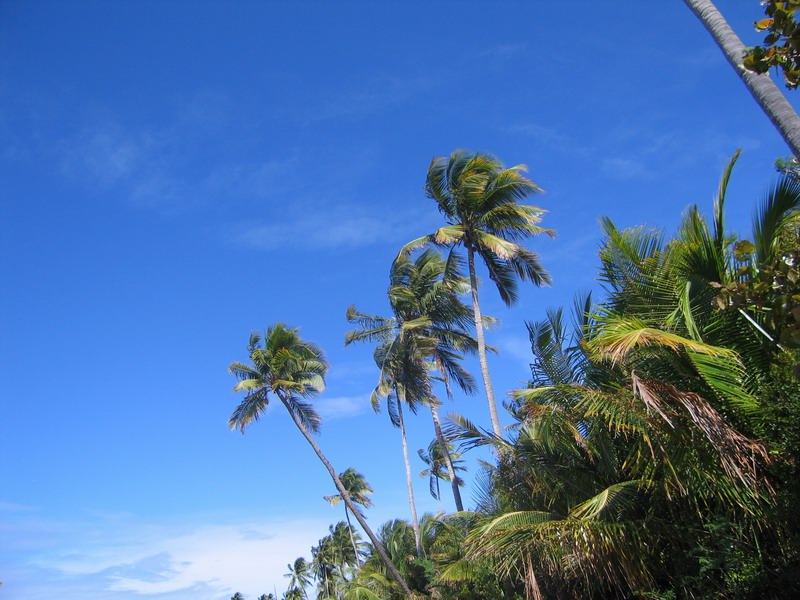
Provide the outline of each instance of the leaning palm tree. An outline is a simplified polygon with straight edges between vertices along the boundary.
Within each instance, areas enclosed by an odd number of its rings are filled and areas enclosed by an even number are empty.
[[[516,203],[542,190],[523,175],[526,169],[524,165],[506,168],[492,155],[457,150],[448,157],[434,158],[428,170],[426,188],[427,195],[435,201],[448,224],[435,232],[412,241],[402,247],[401,255],[429,243],[454,248],[462,246],[466,249],[479,360],[494,434],[500,438],[502,434],[487,361],[483,319],[479,303],[475,259],[476,254],[482,259],[505,304],[511,306],[517,299],[517,277],[530,280],[537,285],[549,285],[550,277],[541,264],[537,255],[517,242],[544,233],[552,236],[553,232],[539,226],[543,209]]]
[[[364,476],[353,468],[349,468],[340,474],[340,478],[345,488],[353,503],[366,508],[372,506],[372,501],[369,497],[373,491]],[[351,541],[357,565],[360,565],[359,552],[350,519],[347,504],[344,504],[346,518]],[[325,496],[324,499],[332,506],[334,506],[344,499],[341,494]]]
[[[231,415],[228,424],[231,429],[239,429],[243,434],[246,427],[259,419],[268,406],[271,394],[277,397],[287,410],[295,424],[329,473],[345,504],[356,517],[392,576],[405,593],[411,594],[410,590],[371,529],[356,508],[333,467],[321,450],[312,434],[318,432],[322,420],[311,403],[306,401],[324,389],[324,379],[328,366],[321,348],[301,339],[297,331],[279,323],[268,328],[263,340],[258,334],[252,333],[248,347],[250,363],[233,362],[228,369],[239,381],[234,388],[234,392],[245,392],[245,397]]]
[[[800,157],[800,119],[794,109],[768,74],[762,74],[746,69],[743,64],[745,55],[747,49],[711,0],[683,0],[695,14],[712,36],[737,74],[742,80],[748,90],[789,146],[796,157]]]

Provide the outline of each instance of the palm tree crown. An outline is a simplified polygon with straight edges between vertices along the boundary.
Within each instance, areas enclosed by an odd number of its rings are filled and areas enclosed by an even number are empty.
[[[245,397],[228,420],[229,427],[243,432],[247,426],[258,419],[269,404],[269,394],[274,393],[284,402],[292,414],[297,416],[307,429],[316,433],[320,426],[320,419],[312,405],[304,400],[324,390],[324,377],[328,369],[328,365],[320,348],[301,339],[297,329],[289,329],[284,325],[279,323],[267,329],[263,342],[258,334],[252,333],[248,347],[251,365],[235,362],[230,365],[229,370],[239,380],[233,392],[245,391]]]
[[[354,503],[367,508],[372,506],[372,500],[368,497],[374,492],[364,476],[351,467],[340,474],[340,478],[348,494]],[[341,494],[336,494],[323,497],[332,507],[336,505],[343,499]]]
[[[538,225],[545,210],[534,206],[517,203],[542,190],[522,174],[527,170],[524,165],[506,168],[493,156],[483,153],[471,153],[458,149],[448,157],[434,158],[429,167],[425,189],[428,197],[434,200],[448,224],[435,232],[412,241],[401,249],[400,256],[426,244],[451,247],[451,251],[460,246],[466,248],[479,359],[494,435],[503,437],[488,367],[483,329],[484,325],[478,298],[478,286],[474,260],[476,254],[482,259],[504,302],[509,306],[517,301],[517,278],[530,280],[537,285],[548,285],[551,279],[540,263],[538,255],[521,245],[519,241],[545,233],[552,236],[553,232]]]
[[[538,256],[517,242],[545,233],[552,236],[553,232],[538,225],[545,210],[532,205],[523,205],[516,203],[542,190],[522,174],[528,169],[523,165],[506,168],[493,156],[483,153],[471,153],[458,149],[448,157],[435,157],[429,167],[425,189],[428,197],[434,200],[448,224],[434,233],[412,241],[403,248],[404,252],[428,243],[447,246],[463,245],[467,250],[476,253],[483,259],[503,301],[509,306],[517,300],[516,278],[529,279],[537,285],[550,284],[550,277],[540,264]]]

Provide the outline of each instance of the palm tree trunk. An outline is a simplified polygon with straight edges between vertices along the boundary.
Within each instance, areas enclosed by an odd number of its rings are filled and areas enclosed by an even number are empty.
[[[436,436],[441,448],[446,465],[450,474],[450,481],[456,507],[457,511],[461,512],[464,510],[456,475],[446,440],[443,434],[440,423],[436,401],[432,400],[430,405]]]
[[[419,525],[414,496],[411,467],[409,458],[407,440],[402,408],[403,400],[395,386],[395,393],[397,397],[397,401],[398,419],[401,433],[403,453],[405,464],[409,500],[411,512],[412,526],[414,532],[417,556],[422,559],[422,549]]]
[[[380,541],[357,510],[336,472],[299,418],[291,409],[287,401],[280,392],[277,392],[278,397],[287,409],[291,417],[318,457],[328,471],[347,508],[352,512],[372,543],[376,551],[392,577],[398,584],[408,599],[413,597],[412,593],[408,586],[394,564],[393,564]]]
[[[353,534],[353,530],[349,516],[349,512],[346,503],[344,506],[346,515],[346,519],[348,524],[348,530],[350,535],[350,539],[354,550],[357,567],[360,567],[361,565],[359,557],[358,550]]]
[[[491,381],[486,354],[486,346],[484,338],[484,333],[483,322],[478,299],[478,289],[474,261],[474,250],[471,245],[467,244],[468,264],[472,301],[478,346],[478,351],[479,361],[487,399],[493,431],[496,436],[502,438],[502,433]]]
[[[745,69],[742,64],[746,49],[744,45],[711,0],[683,0],[700,20],[719,46],[728,61],[742,80],[754,98],[787,143],[796,157],[800,158],[800,118],[778,87],[767,74],[759,74]]]

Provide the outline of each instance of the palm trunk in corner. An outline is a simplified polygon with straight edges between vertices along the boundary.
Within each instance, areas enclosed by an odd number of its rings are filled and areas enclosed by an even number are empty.
[[[413,598],[412,593],[408,586],[394,564],[393,564],[380,541],[357,510],[336,472],[312,437],[298,417],[290,408],[288,403],[281,393],[276,394],[287,409],[291,417],[318,457],[328,471],[347,508],[352,512],[372,543],[382,561],[389,571],[391,576],[399,585],[406,597]]]
[[[502,438],[502,433],[487,362],[483,323],[478,298],[477,280],[475,272],[474,257],[474,251],[471,245],[467,245],[468,263],[470,283],[478,349],[479,361],[487,399],[493,431],[496,436]]]
[[[422,558],[422,550],[419,523],[417,514],[413,489],[413,484],[411,468],[408,452],[407,440],[402,408],[403,399],[400,395],[396,387],[395,389],[397,400],[398,419],[401,433],[403,453],[405,464],[408,491],[411,513],[412,527],[414,532],[416,549],[418,558]]]
[[[800,158],[800,118],[781,91],[768,74],[759,74],[745,69],[742,63],[746,49],[741,40],[729,25],[711,0],[683,0],[699,19],[712,36],[728,61],[742,80],[756,101],[777,129],[796,157]]]
[[[436,436],[443,454],[444,459],[450,475],[450,481],[456,507],[457,511],[461,512],[464,510],[456,475],[445,437],[444,436],[441,427],[437,410],[435,398],[430,405]]]

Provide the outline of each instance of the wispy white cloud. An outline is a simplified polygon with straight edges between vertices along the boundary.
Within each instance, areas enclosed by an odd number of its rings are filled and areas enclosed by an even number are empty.
[[[371,407],[368,396],[362,395],[360,396],[351,396],[323,397],[314,401],[314,406],[323,419],[333,420],[350,418],[367,412]]]
[[[361,118],[393,109],[418,99],[440,84],[436,79],[425,77],[402,77],[383,75],[366,79],[352,88],[330,92],[322,98],[322,102],[315,106],[305,107],[302,114],[298,115],[303,121],[311,123],[336,119],[348,119]]]
[[[519,372],[526,375],[529,371],[529,366],[533,359],[530,341],[527,336],[505,334],[497,338],[496,343],[501,356],[509,357],[513,360],[520,366],[525,369]]]
[[[655,177],[656,173],[643,162],[632,158],[622,157],[616,157],[606,158],[601,161],[601,166],[604,172],[613,178],[622,180],[649,179]]]
[[[590,254],[592,249],[598,246],[602,236],[599,227],[595,227],[590,233],[576,237],[570,238],[557,238],[553,241],[543,246],[540,252],[543,264],[552,266],[557,265],[581,264],[585,262],[586,256]]]
[[[15,503],[0,501],[0,511],[17,512],[26,512],[34,510],[33,506]]]
[[[261,250],[270,250],[286,248],[300,248],[308,250],[335,249],[352,249],[361,248],[379,243],[395,243],[408,240],[419,227],[418,223],[397,212],[390,215],[363,214],[363,210],[354,204],[340,204],[333,206],[309,207],[308,211],[303,213],[282,215],[279,222],[248,225],[230,231],[229,238],[233,243]]]
[[[144,523],[141,519],[130,518],[70,524],[53,523],[51,528],[34,523],[26,535],[43,536],[40,550],[24,564],[16,564],[11,555],[4,557],[6,587],[32,600],[51,597],[54,589],[59,589],[59,597],[71,600],[88,597],[102,597],[111,600],[145,596],[153,599],[186,598],[213,600],[238,590],[247,596],[253,596],[284,587],[285,564],[294,557],[305,555],[328,525],[324,521],[301,520],[286,521],[268,520],[237,523],[221,523],[218,519],[202,518],[171,525]],[[3,539],[7,551],[13,550],[14,541]]]

